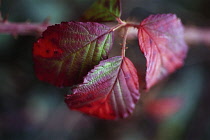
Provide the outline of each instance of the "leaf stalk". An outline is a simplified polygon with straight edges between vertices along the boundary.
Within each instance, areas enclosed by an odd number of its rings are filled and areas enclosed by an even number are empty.
[[[124,33],[123,37],[122,50],[121,55],[123,59],[125,56],[126,46],[126,42],[128,34],[128,29],[130,28],[126,27]]]

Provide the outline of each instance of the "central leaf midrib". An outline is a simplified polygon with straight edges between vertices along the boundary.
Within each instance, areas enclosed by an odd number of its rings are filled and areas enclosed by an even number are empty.
[[[70,53],[68,53],[70,54],[66,56],[62,59],[61,60],[65,61],[67,57],[68,58],[70,55],[75,54],[80,51],[80,50],[85,48],[86,47],[90,44],[97,40],[103,36],[107,35],[105,34],[109,34],[113,31],[109,30],[108,31],[104,33],[92,40],[82,46],[81,48],[74,52]]]
[[[60,64],[57,74],[58,78],[60,74],[60,73],[62,70],[62,69],[64,62],[68,60],[72,55],[77,55],[77,54],[81,49],[85,49],[86,48],[90,45],[92,44],[90,43],[92,43],[97,40],[98,40],[103,36],[110,34],[112,31],[108,30],[108,31],[100,35],[94,39],[90,41],[84,45],[82,46],[84,47],[82,47],[75,52],[73,53],[69,53],[69,55],[67,55],[62,59],[61,60],[59,66]],[[73,60],[70,65],[71,67],[74,62],[74,60]],[[103,49],[104,51],[104,46]],[[73,57],[75,58],[76,56]],[[81,74],[81,69],[80,72]]]
[[[98,100],[104,98],[106,101],[107,99],[107,98],[110,94],[111,90],[112,91],[117,79],[117,76],[118,78],[120,68],[122,63],[122,60],[121,60],[120,64],[121,62],[121,64],[118,65],[119,68],[117,68],[117,72],[118,71],[116,75],[105,80],[104,82],[109,81],[111,79],[115,78],[114,83],[108,92],[106,93],[109,93],[103,96],[99,96],[98,98],[94,98],[96,99],[90,101],[83,104],[78,105],[77,107],[80,107],[84,105]],[[99,77],[100,78],[95,78],[94,81],[95,81],[101,78]],[[105,75],[106,75],[105,73],[102,77]],[[111,71],[106,72],[108,73]],[[99,108],[102,106],[97,107]],[[99,83],[102,84],[104,83]],[[87,86],[89,86],[88,84]]]

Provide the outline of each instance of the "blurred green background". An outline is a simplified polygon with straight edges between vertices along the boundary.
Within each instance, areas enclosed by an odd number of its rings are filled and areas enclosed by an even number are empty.
[[[210,140],[210,45],[203,43],[190,45],[188,55],[185,62],[185,66],[154,87],[150,92],[142,92],[141,97],[132,116],[124,120],[116,121],[109,121],[97,119],[68,109],[63,100],[66,93],[66,89],[60,89],[38,80],[35,76],[33,68],[32,53],[33,42],[38,38],[31,36],[20,36],[14,37],[10,35],[0,35],[0,140],[98,140]],[[9,21],[14,22],[23,22],[27,21],[36,22],[41,22],[47,18],[50,18],[50,23],[54,24],[63,21],[77,20],[80,16],[95,0],[2,0],[1,11],[4,17],[8,16]],[[210,12],[208,0],[178,0],[174,1],[168,0],[122,0],[122,7],[123,11],[122,16],[123,19],[132,19],[136,21],[141,20],[146,17],[151,13],[174,13],[183,20],[184,25],[190,26],[210,28]],[[140,68],[146,62],[138,49],[138,40],[128,41],[128,57],[132,60],[139,71],[146,68]],[[168,104],[161,105],[167,108],[159,107],[154,102],[165,99],[180,99],[176,102],[172,105]],[[154,109],[157,113],[153,113],[146,108],[153,103]],[[171,109],[172,114],[166,112]],[[177,109],[173,105],[181,107]],[[116,47],[121,47],[117,44]],[[165,117],[160,116],[165,114]]]

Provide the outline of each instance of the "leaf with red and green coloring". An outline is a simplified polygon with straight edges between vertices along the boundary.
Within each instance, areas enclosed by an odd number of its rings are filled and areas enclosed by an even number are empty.
[[[113,33],[110,28],[102,24],[91,22],[63,22],[60,24],[58,24],[48,27],[46,31],[43,32],[43,36],[34,44],[33,51],[33,56],[35,67],[35,73],[39,79],[52,84],[59,87],[67,86],[71,86],[82,82],[85,75],[98,64],[101,60],[106,59],[111,48],[113,43]]]
[[[160,14],[156,15],[152,15],[142,21],[140,24],[138,32],[139,45],[146,58],[147,63],[146,78],[146,88],[149,89],[159,81],[182,66],[185,57],[188,49],[186,44],[184,40],[184,28],[180,20],[173,14]]]
[[[98,0],[86,11],[85,12],[81,18],[82,21],[86,21],[101,22],[115,21],[117,16],[119,18],[121,15],[121,5],[120,0]]]
[[[100,62],[100,64],[94,67],[94,69],[90,71],[86,77],[84,78],[84,82],[73,89],[73,93],[66,96],[65,101],[69,107],[71,109],[80,111],[90,115],[104,119],[114,119],[125,118],[129,116],[133,112],[135,105],[138,100],[140,96],[139,90],[139,86],[137,73],[135,68],[131,61],[127,57],[122,58],[121,56],[116,56]]]

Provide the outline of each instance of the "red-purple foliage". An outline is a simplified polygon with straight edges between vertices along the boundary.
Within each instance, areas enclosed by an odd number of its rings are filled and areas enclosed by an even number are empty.
[[[82,82],[83,78],[94,66],[98,64],[100,60],[106,59],[110,50],[112,46],[113,39],[111,31],[110,33],[110,28],[102,24],[91,22],[62,22],[61,24],[57,24],[53,26],[48,27],[46,31],[43,32],[43,36],[34,44],[33,53],[34,62],[35,66],[35,70],[36,74],[39,79],[60,87],[67,86],[71,86]]]
[[[140,23],[138,34],[139,44],[140,48],[144,54],[146,58],[147,62],[146,79],[146,88],[148,89],[168,75],[183,65],[184,58],[186,57],[187,50],[187,46],[184,40],[183,31],[183,26],[178,18],[173,14],[160,14],[156,15],[152,15],[145,19]]]
[[[85,78],[83,84],[78,85],[77,87],[73,89],[73,94],[67,95],[65,101],[71,109],[80,111],[88,114],[94,116],[105,119],[113,119],[124,118],[130,115],[134,111],[135,104],[138,100],[140,95],[139,90],[139,86],[137,73],[135,68],[131,61],[127,58],[122,58],[121,56],[117,56],[100,62],[100,64],[96,66],[93,70],[91,70]]]
[[[150,89],[154,85],[162,79],[183,65],[183,62],[187,52],[187,46],[185,43],[183,35],[183,27],[179,19],[173,14],[165,14],[151,15],[139,24],[132,24],[124,22],[120,18],[121,13],[120,0],[98,0],[83,16],[83,20],[98,21],[110,21],[117,20],[118,24],[110,29],[108,26],[94,22],[64,22],[48,27],[46,31],[44,31],[42,37],[34,44],[33,51],[33,56],[36,74],[39,79],[59,87],[76,85],[72,87],[73,93],[66,95],[65,100],[70,109],[77,110],[93,116],[105,119],[116,119],[128,117],[133,111],[140,96],[139,89],[139,84],[136,69],[130,60],[125,57],[127,33],[129,27],[133,27],[138,29],[138,37],[140,49],[144,53],[147,62],[146,79],[146,89]],[[125,29],[123,35],[122,52],[121,56],[117,56],[107,59],[113,44],[113,32],[118,29]]]

